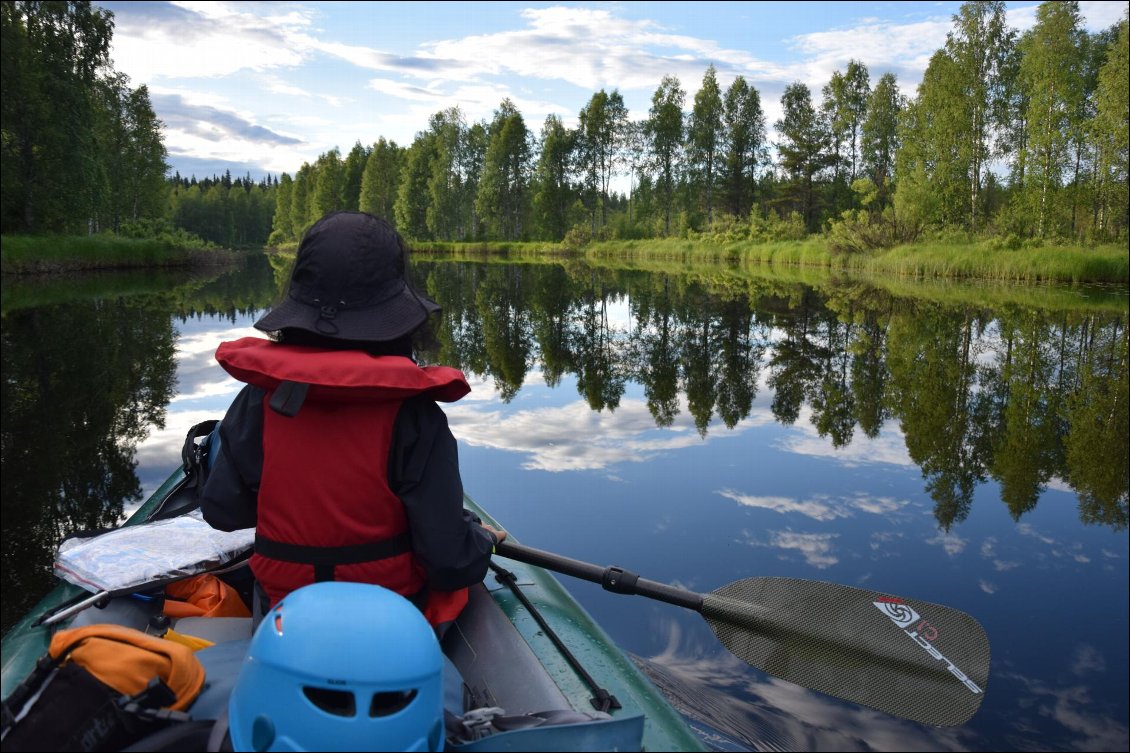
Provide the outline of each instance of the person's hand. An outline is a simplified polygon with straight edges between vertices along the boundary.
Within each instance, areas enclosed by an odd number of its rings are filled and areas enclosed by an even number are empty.
[[[482,524],[482,527],[489,532],[494,535],[496,539],[496,543],[501,542],[505,539],[507,535],[506,531],[500,529],[496,529],[490,525]]]

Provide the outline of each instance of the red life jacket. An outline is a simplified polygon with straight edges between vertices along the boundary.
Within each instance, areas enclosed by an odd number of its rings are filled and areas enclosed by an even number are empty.
[[[412,552],[405,507],[388,485],[387,468],[394,423],[403,399],[422,394],[443,402],[456,401],[471,391],[460,371],[446,367],[420,367],[405,356],[373,356],[357,350],[335,350],[278,344],[259,338],[249,337],[221,344],[215,356],[223,368],[236,379],[264,389],[263,468],[259,491],[255,553],[250,561],[254,574],[274,604],[289,592],[319,580],[336,580],[379,584],[415,601],[433,626],[454,619],[467,603],[467,589],[451,592],[425,591],[426,573]]]

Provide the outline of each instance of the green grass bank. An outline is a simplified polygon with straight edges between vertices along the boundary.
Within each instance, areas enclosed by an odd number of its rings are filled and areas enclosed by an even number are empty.
[[[81,236],[51,236],[5,235],[0,238],[0,273],[17,275],[143,268],[190,267],[228,265],[238,258],[238,252],[215,248],[184,248],[164,239],[139,239],[105,235]]]
[[[992,241],[964,244],[924,243],[861,254],[833,254],[821,240],[788,241],[765,243],[736,242],[722,244],[691,240],[666,239],[647,241],[610,241],[594,243],[585,249],[585,255],[591,258],[647,259],[681,261],[724,261],[729,263],[780,266],[821,267],[830,270],[905,278],[975,279],[1006,282],[1129,283],[1130,279],[1130,256],[1125,246],[1053,246],[1031,249],[996,249]]]

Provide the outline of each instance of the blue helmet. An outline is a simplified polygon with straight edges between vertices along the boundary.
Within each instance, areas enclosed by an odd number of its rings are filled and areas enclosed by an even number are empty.
[[[443,703],[443,657],[434,632],[419,610],[405,598],[381,586],[343,582],[320,582],[293,591],[268,612],[257,629],[229,700],[229,723],[233,748],[237,751],[385,750],[438,751],[444,746]]]

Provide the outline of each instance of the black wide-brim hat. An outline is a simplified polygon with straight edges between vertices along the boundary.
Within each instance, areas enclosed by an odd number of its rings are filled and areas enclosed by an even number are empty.
[[[437,303],[413,290],[406,280],[406,251],[402,239],[386,221],[362,212],[334,212],[323,217],[308,230],[300,243],[286,298],[254,325],[259,330],[273,332],[285,329],[298,329],[335,339],[378,342],[396,340],[414,331],[441,308]]]

